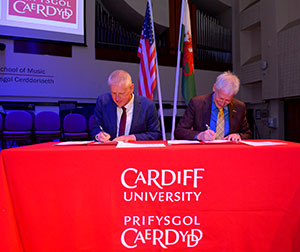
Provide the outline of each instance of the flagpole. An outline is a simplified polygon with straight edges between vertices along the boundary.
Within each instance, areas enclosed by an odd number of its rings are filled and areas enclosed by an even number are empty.
[[[157,85],[159,105],[160,116],[161,120],[162,134],[163,140],[166,140],[165,128],[163,112],[162,99],[161,94],[160,81],[159,74],[158,63],[156,50],[155,51],[156,66],[157,74]],[[152,25],[153,29],[153,34],[155,46],[156,49],[156,45],[155,35],[154,26],[152,10],[151,0],[148,0],[151,16]]]
[[[174,94],[173,113],[172,121],[172,125],[171,140],[174,140],[174,135],[176,118],[177,110],[178,89],[179,78],[180,72],[180,63],[181,53],[180,49],[181,45],[181,37],[182,29],[183,17],[184,1],[186,1],[187,0],[182,0],[181,12],[180,27],[179,37],[178,44],[178,52],[177,59],[176,76]]]

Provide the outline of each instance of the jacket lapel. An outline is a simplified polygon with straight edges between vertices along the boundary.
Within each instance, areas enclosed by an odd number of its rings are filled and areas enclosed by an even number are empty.
[[[130,129],[130,133],[128,134],[132,134],[132,132],[136,132],[134,130],[135,125],[138,125],[138,120],[140,120],[141,109],[140,102],[137,95],[134,95],[134,102],[133,113],[131,125]]]
[[[205,100],[204,101],[203,112],[204,118],[203,122],[204,122],[209,125],[210,123],[211,112],[212,104],[212,95],[214,94],[212,94]],[[204,125],[203,127],[205,128],[206,126]]]
[[[235,115],[236,113],[235,106],[235,102],[233,98],[231,102],[228,106],[229,108],[229,121],[230,133],[233,132],[234,132]]]

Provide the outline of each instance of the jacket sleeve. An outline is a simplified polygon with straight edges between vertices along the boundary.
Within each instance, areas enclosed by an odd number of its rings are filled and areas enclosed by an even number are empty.
[[[180,120],[178,124],[174,133],[175,138],[178,139],[182,139],[191,140],[195,139],[195,136],[201,131],[194,130],[193,127],[195,123],[196,109],[197,106],[196,105],[194,99],[191,99],[183,116]]]
[[[143,112],[144,114],[144,122],[142,122],[143,118],[140,118],[139,123],[143,123],[144,125],[139,128],[144,128],[144,130],[140,130],[139,132],[133,132],[136,138],[136,140],[160,140],[161,138],[161,132],[158,114],[154,103],[151,103],[151,104],[147,106]]]
[[[100,102],[100,98],[98,97],[96,104],[95,111],[94,109],[95,120],[93,122],[91,133],[90,133],[93,139],[95,138],[95,137],[100,131],[99,125],[103,125],[102,122],[102,114]]]

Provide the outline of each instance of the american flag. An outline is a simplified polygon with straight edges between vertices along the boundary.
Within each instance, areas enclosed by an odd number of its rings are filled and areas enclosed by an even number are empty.
[[[139,72],[139,95],[144,96],[152,100],[153,98],[153,90],[155,89],[157,81],[157,71],[156,56],[155,39],[153,35],[152,16],[149,0],[147,2],[147,7],[143,26],[137,55],[140,59]]]

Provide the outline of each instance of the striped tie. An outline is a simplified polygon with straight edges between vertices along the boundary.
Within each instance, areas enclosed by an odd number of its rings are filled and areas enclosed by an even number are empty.
[[[219,140],[224,139],[224,128],[225,128],[224,124],[225,122],[224,117],[223,108],[220,108],[219,111],[217,120],[216,133],[216,138],[214,139]]]

